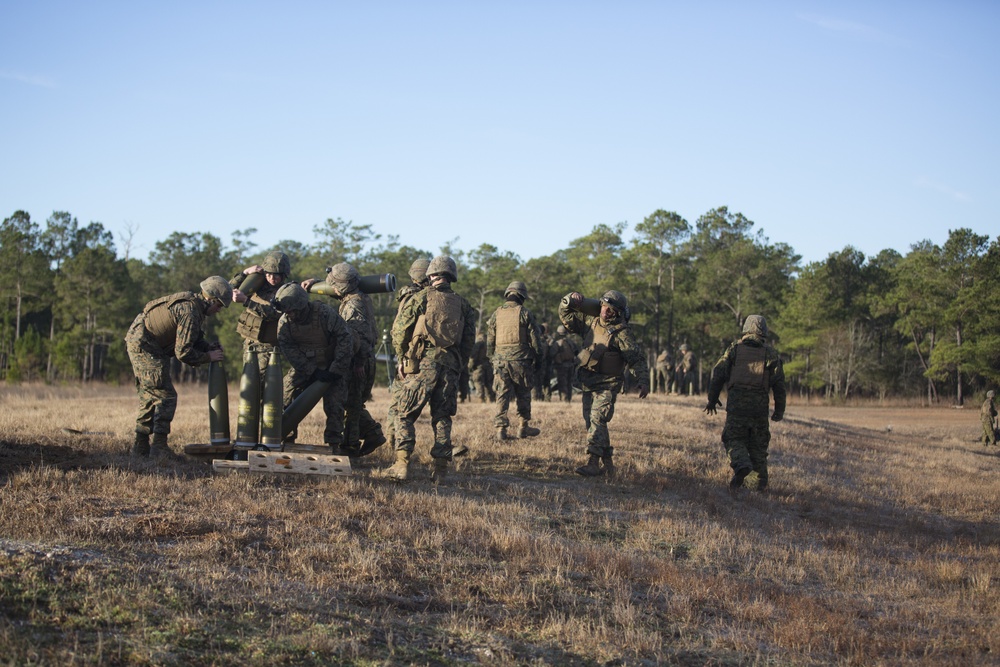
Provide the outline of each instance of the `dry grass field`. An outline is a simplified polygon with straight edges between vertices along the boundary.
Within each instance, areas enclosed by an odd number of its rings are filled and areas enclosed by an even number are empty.
[[[384,447],[347,477],[326,478],[253,474],[213,475],[211,465],[193,460],[159,463],[129,460],[134,400],[131,388],[0,386],[0,665],[377,665],[383,664],[762,665],[1000,665],[1000,457],[978,443],[978,410],[789,406],[786,420],[773,426],[770,494],[728,495],[728,470],[719,439],[725,415],[704,416],[702,398],[621,396],[611,432],[620,473],[613,482],[576,476],[572,470],[585,461],[580,403],[535,403],[536,439],[492,442],[492,405],[462,403],[452,435],[473,450],[441,487],[429,481],[429,420],[418,424],[418,473],[406,484],[377,479],[372,473],[392,460]],[[207,389],[183,387],[171,445],[207,441]],[[319,408],[305,420],[299,442],[321,442],[322,416]],[[389,398],[381,388],[370,408],[383,416]],[[230,401],[235,429],[236,388]]]

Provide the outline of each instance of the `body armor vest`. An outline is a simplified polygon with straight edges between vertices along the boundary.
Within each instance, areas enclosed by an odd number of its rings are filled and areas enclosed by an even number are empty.
[[[555,340],[554,345],[557,350],[553,360],[558,363],[567,363],[573,361],[576,357],[573,346],[567,338],[563,337]]]
[[[378,333],[375,318],[374,306],[370,296],[361,292],[349,294],[342,298],[339,312],[353,332],[362,334],[362,338],[370,347],[374,347],[378,339]],[[351,317],[352,312],[359,312],[363,314],[365,327],[359,327]]]
[[[584,346],[578,357],[581,366],[587,369],[601,374],[614,376],[619,375],[624,371],[625,365],[624,359],[620,351],[609,346],[614,334],[622,329],[625,325],[612,325],[606,328],[599,317],[594,317],[584,340]]]
[[[144,318],[144,327],[158,345],[165,350],[172,350],[176,344],[177,323],[170,309],[173,305],[186,301],[193,303],[197,306],[197,296],[191,292],[181,292],[159,298],[147,303],[143,310]]]
[[[440,291],[432,288],[428,290],[427,298],[426,311],[418,317],[414,330],[414,338],[425,338],[436,348],[449,348],[459,342],[464,328],[464,319],[462,311],[462,299],[457,293]]]
[[[255,311],[248,309],[244,309],[237,322],[237,333],[243,337],[251,339],[257,342],[272,345],[277,345],[277,333],[278,319],[266,319],[262,317]],[[269,300],[262,298],[258,292],[251,297],[252,301],[266,305],[270,305]]]
[[[727,388],[735,387],[745,389],[767,391],[768,387],[768,373],[766,367],[766,350],[763,346],[759,347],[743,344],[737,344],[735,351],[733,366]]]
[[[519,346],[528,344],[528,337],[526,326],[522,326],[520,319],[523,306],[518,305],[514,307],[502,307],[496,311],[496,336],[495,343],[496,347],[509,346]]]
[[[318,369],[327,370],[334,357],[335,341],[328,340],[328,333],[323,325],[323,319],[319,313],[320,303],[310,302],[309,307],[310,311],[308,319],[304,322],[298,323],[291,323],[292,328],[291,335],[302,353],[314,363]]]

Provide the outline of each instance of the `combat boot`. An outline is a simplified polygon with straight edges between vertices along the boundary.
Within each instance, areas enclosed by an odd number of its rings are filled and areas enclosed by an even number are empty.
[[[600,466],[601,457],[591,454],[587,464],[576,469],[577,474],[587,477],[596,477],[606,472]]]
[[[606,476],[610,479],[614,478],[616,471],[612,455],[606,455],[601,457],[601,461],[603,465],[603,471]]]
[[[145,433],[136,432],[134,442],[131,451],[131,455],[146,458],[150,456],[150,438],[149,434]]]
[[[518,436],[520,438],[534,437],[540,435],[540,429],[529,426],[529,422],[526,420],[521,420],[520,425]]]
[[[380,428],[371,432],[364,437],[362,444],[358,453],[358,456],[365,456],[371,453],[386,443],[387,439]]]
[[[730,493],[735,493],[743,486],[745,478],[752,472],[752,468],[749,466],[743,466],[736,469],[729,483],[729,487]]]
[[[444,482],[447,476],[448,470],[448,459],[442,458],[435,458],[433,462],[433,468],[431,476],[431,479],[434,484],[440,484]]]
[[[498,427],[496,433],[496,439],[502,441],[511,439],[507,431],[507,427]]]
[[[395,463],[389,468],[384,471],[383,476],[390,479],[394,479],[400,481],[404,481],[408,479],[409,465],[411,457],[411,452],[404,450],[395,450]]]
[[[173,458],[173,454],[168,445],[168,434],[164,433],[153,433],[152,435],[150,452],[152,457],[157,459],[166,458]]]
[[[451,458],[461,457],[467,455],[470,450],[467,446],[463,445],[459,445],[454,447],[453,446]]]

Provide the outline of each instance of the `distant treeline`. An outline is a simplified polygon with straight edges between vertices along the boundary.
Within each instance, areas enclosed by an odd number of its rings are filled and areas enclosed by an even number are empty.
[[[788,244],[772,243],[749,219],[722,206],[704,214],[692,225],[678,214],[658,209],[634,227],[626,241],[627,224],[600,225],[553,254],[526,260],[487,243],[467,252],[451,245],[433,250],[399,245],[397,236],[384,237],[369,226],[332,218],[315,227],[312,243],[281,239],[263,249],[248,241],[256,229],[235,232],[227,245],[213,233],[173,233],[157,243],[147,262],[130,256],[131,235],[116,245],[113,234],[96,221],[82,227],[68,212],[54,212],[42,227],[21,210],[4,220],[0,232],[0,292],[4,305],[0,327],[0,377],[8,381],[132,381],[123,339],[126,329],[147,300],[177,291],[194,290],[209,275],[233,276],[274,248],[291,257],[293,279],[323,278],[325,267],[348,261],[364,275],[393,272],[402,286],[413,259],[450,253],[459,265],[458,290],[480,311],[480,326],[501,301],[504,288],[515,278],[526,282],[532,299],[526,305],[551,329],[558,325],[557,309],[561,296],[575,290],[594,298],[613,288],[627,294],[635,330],[652,360],[659,351],[686,343],[698,354],[702,387],[716,359],[739,333],[746,315],[757,313],[767,317],[776,346],[783,355],[790,392],[839,400],[856,397],[920,397],[930,403],[957,402],[1000,383],[1000,241],[962,229],[951,230],[943,247],[924,240],[913,244],[906,256],[889,249],[869,258],[850,245],[806,266]],[[207,335],[224,343],[231,379],[241,371],[241,341],[235,330],[238,304],[209,320]],[[380,328],[388,331],[397,308],[393,294],[374,296]]]

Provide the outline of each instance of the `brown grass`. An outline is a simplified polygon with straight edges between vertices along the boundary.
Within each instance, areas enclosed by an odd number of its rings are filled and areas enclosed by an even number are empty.
[[[622,396],[611,429],[620,475],[614,483],[577,477],[572,470],[586,459],[580,403],[534,403],[540,437],[500,444],[491,440],[492,405],[462,403],[452,434],[473,451],[442,487],[429,482],[429,420],[419,422],[415,480],[402,484],[376,479],[372,473],[392,460],[384,447],[349,478],[281,478],[258,475],[215,476],[204,462],[155,463],[129,460],[134,395],[123,387],[0,386],[0,664],[492,664],[929,665],[1000,664],[997,454],[978,444],[978,414],[973,410],[790,406],[787,420],[772,427],[771,494],[730,497],[725,488],[729,472],[719,440],[723,419],[702,414],[703,398]],[[176,447],[208,439],[206,388],[183,388],[171,443]],[[323,419],[319,408],[302,424],[300,442],[321,442]],[[369,407],[382,416],[388,401],[383,388]]]

